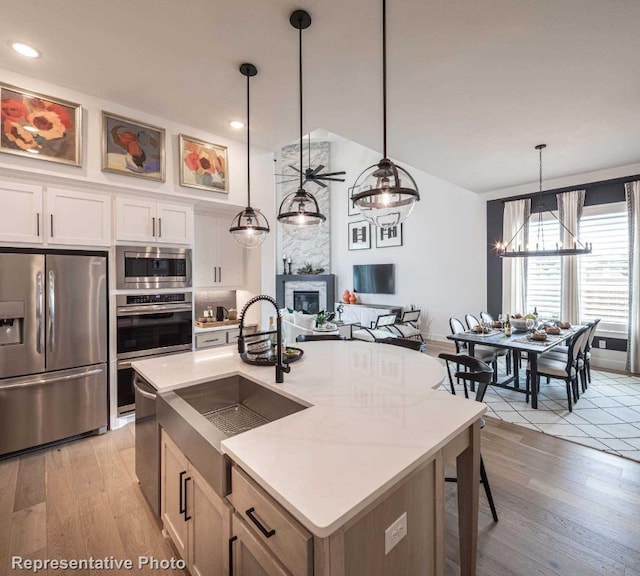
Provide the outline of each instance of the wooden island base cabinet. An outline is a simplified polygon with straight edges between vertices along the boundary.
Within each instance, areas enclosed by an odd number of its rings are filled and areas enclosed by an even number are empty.
[[[477,421],[455,437],[446,445],[327,537],[314,536],[286,511],[237,465],[231,469],[231,491],[226,502],[213,491],[165,432],[162,436],[162,518],[164,526],[192,573],[204,576],[232,574],[236,576],[352,576],[443,575],[445,570],[444,469],[446,463],[457,458],[460,553],[461,575],[475,576],[477,533],[479,458],[479,425]],[[407,521],[406,533],[393,548],[385,553],[385,531],[405,513]]]

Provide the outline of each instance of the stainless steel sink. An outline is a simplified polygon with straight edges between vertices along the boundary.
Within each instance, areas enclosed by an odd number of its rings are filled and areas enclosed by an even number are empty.
[[[305,406],[242,377],[234,376],[159,394],[157,401],[158,422],[172,438],[191,462],[222,497],[230,492],[230,461],[221,451],[221,442],[227,438],[303,410]]]

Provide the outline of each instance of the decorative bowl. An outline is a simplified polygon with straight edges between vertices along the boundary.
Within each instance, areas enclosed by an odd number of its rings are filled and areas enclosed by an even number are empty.
[[[517,332],[526,331],[527,329],[526,322],[526,318],[511,318],[510,321],[513,330]]]

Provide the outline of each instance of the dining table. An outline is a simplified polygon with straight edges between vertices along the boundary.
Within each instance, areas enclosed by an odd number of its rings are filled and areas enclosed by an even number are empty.
[[[503,329],[492,328],[486,333],[477,333],[472,330],[449,335],[447,339],[467,344],[469,356],[474,356],[475,345],[479,345],[511,350],[513,354],[513,374],[503,379],[498,379],[498,375],[494,373],[494,378],[491,385],[512,390],[526,394],[526,389],[520,386],[519,366],[521,354],[526,351],[529,364],[530,382],[537,383],[537,361],[538,357],[571,338],[575,332],[574,327],[567,329],[561,329],[559,334],[548,334],[545,340],[535,340],[528,331],[515,331],[509,336],[505,335]],[[531,408],[538,409],[538,391],[536,385],[530,385]]]

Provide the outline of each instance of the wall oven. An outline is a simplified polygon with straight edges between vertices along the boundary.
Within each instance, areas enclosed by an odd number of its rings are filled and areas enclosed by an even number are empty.
[[[131,246],[116,246],[116,264],[117,268],[116,281],[118,289],[148,289],[173,288],[186,288],[191,286],[192,270],[191,249],[184,248],[151,247]]]
[[[137,294],[116,296],[117,312],[117,381],[117,410],[119,415],[132,411],[135,407],[132,361],[146,357],[188,351],[192,349],[192,293],[165,293],[163,294]]]

